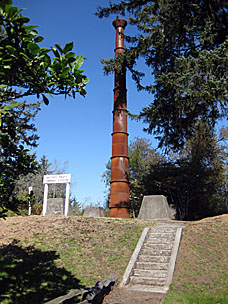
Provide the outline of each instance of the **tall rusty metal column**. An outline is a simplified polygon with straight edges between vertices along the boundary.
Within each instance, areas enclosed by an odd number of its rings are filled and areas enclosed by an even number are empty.
[[[114,104],[113,117],[112,149],[111,166],[111,182],[110,205],[110,217],[125,218],[130,217],[129,187],[128,156],[128,144],[127,121],[127,110],[126,87],[126,71],[124,67],[120,72],[115,72]],[[112,22],[116,32],[116,39],[115,58],[120,53],[124,51],[124,29],[128,23],[123,19],[117,19]]]

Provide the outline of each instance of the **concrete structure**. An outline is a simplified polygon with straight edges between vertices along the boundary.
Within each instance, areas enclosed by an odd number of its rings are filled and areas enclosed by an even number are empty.
[[[47,201],[47,207],[45,215],[64,215],[64,209],[65,199],[63,198],[48,198]]]
[[[166,220],[175,218],[175,210],[172,209],[168,204],[166,197],[162,195],[152,195],[148,196],[144,196],[138,217],[138,219],[149,220],[157,219],[161,219]]]
[[[167,292],[172,281],[175,265],[178,253],[179,244],[180,244],[182,230],[184,226],[184,223],[176,222],[163,221],[151,228],[145,228],[134,252],[125,271],[123,278],[120,284],[120,287],[124,287],[136,291],[140,291],[156,293],[165,293]]]
[[[97,206],[89,206],[85,208],[83,216],[88,217],[105,217],[105,213],[104,208]]]

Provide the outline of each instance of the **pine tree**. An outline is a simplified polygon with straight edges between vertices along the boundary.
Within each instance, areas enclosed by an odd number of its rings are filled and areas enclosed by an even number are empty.
[[[112,14],[127,17],[129,24],[135,27],[135,37],[125,37],[129,44],[124,53],[116,59],[106,60],[104,67],[107,73],[114,70],[118,63],[124,65],[130,70],[139,90],[145,90],[152,94],[151,104],[144,107],[138,117],[148,124],[146,131],[155,135],[159,140],[161,146],[176,148],[183,146],[184,142],[195,133],[196,123],[199,119],[206,122],[212,129],[219,118],[227,118],[228,84],[227,64],[228,56],[228,2],[224,0],[204,0],[200,1],[194,0],[159,0],[155,1],[143,0],[123,0],[116,4],[112,3],[107,8],[98,8],[97,12],[98,18],[107,17]],[[139,58],[144,58],[146,64],[151,70],[151,83],[145,84],[142,81],[144,74],[139,71],[136,64]]]
[[[226,137],[216,136],[215,132],[209,128],[207,124],[200,122],[198,126],[197,131],[191,139],[187,141],[185,148],[178,153],[173,153],[163,161],[157,164],[151,164],[149,171],[143,180],[146,194],[161,194],[167,196],[169,204],[175,205],[176,211],[176,215],[178,219],[193,220],[228,212],[227,189],[227,151],[226,146],[221,144],[221,138],[227,139],[227,134],[223,133]]]

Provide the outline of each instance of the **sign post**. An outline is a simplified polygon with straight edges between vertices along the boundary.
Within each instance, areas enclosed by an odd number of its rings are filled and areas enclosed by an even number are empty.
[[[29,198],[29,205],[28,214],[30,217],[31,213],[31,202]],[[32,187],[29,187],[29,196],[30,194],[33,189]]]
[[[48,188],[48,184],[55,184],[62,183],[66,183],[65,205],[64,215],[66,216],[68,215],[69,205],[70,187],[71,178],[71,174],[62,174],[58,175],[44,175],[43,179],[44,189],[43,209],[42,214],[43,216],[46,215],[47,209]]]

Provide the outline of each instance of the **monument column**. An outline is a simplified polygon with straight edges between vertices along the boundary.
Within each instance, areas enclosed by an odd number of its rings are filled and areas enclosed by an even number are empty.
[[[110,217],[125,218],[130,217],[129,187],[128,154],[128,144],[127,121],[127,109],[126,86],[126,71],[124,67],[122,69],[115,72],[114,93],[113,127],[112,140],[111,174],[110,210]],[[115,57],[124,51],[124,29],[128,23],[123,19],[117,19],[112,22],[116,32],[116,40]]]

